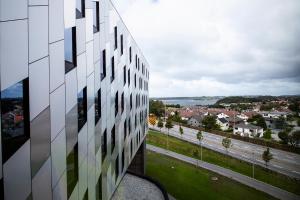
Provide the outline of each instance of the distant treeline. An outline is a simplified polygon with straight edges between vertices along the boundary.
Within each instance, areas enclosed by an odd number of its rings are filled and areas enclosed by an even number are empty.
[[[281,100],[298,101],[300,100],[300,96],[257,96],[253,97],[237,96],[232,96],[230,97],[226,97],[217,101],[216,104],[217,105],[222,104],[237,103],[246,103],[263,102],[267,102]]]

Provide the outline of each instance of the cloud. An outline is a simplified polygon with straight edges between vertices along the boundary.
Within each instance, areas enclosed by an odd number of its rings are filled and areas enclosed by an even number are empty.
[[[128,4],[121,0],[115,0],[123,18],[129,29],[144,53],[150,65],[150,96],[191,96],[214,95],[263,94],[277,95],[284,94],[300,94],[300,44],[299,40],[300,30],[300,0],[289,0],[285,1],[279,0],[230,0],[226,1],[208,0],[190,0],[186,1],[176,0],[148,0],[140,1],[130,0]]]

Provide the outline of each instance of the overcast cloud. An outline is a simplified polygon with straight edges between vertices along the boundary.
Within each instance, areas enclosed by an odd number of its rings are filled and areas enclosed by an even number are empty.
[[[224,1],[212,0],[113,0],[133,36],[142,50],[150,65],[150,97],[173,96],[247,95],[269,95],[300,94],[300,0],[228,0]]]

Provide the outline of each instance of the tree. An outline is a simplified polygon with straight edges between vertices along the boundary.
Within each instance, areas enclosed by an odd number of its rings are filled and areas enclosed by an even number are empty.
[[[216,122],[216,117],[214,116],[207,115],[209,116],[205,116],[202,121],[203,127],[204,125],[205,130],[218,130],[219,128],[219,127]]]
[[[168,151],[169,144],[168,143],[169,129],[173,128],[173,126],[171,118],[168,118],[166,122],[165,127],[166,128],[168,129],[167,138],[167,149]]]
[[[192,153],[194,158],[196,158],[197,162],[197,168],[199,166],[198,162],[199,163],[198,159],[199,155],[199,153],[197,149],[194,149]]]
[[[295,147],[300,144],[300,132],[299,130],[297,131],[291,132],[293,133],[288,136],[288,140],[291,145]]]
[[[299,113],[300,111],[300,107],[299,102],[295,101],[293,101],[293,103],[292,101],[288,107],[289,109],[295,112]]]
[[[166,122],[165,127],[166,128],[168,129],[168,133],[169,133],[169,129],[173,128],[173,124],[171,119],[169,117]]]
[[[153,114],[158,117],[162,117],[163,116],[165,111],[165,107],[162,101],[154,100],[150,100],[149,103],[149,113]]]
[[[179,132],[181,136],[181,138],[184,132],[182,127],[180,125],[179,127]]]
[[[271,135],[272,133],[270,129],[268,129],[264,132],[263,137],[263,138],[267,139],[271,139]]]
[[[202,144],[203,136],[201,131],[198,131],[197,136],[197,138],[199,142],[201,149],[201,154],[200,152],[201,158],[201,162],[202,160]]]
[[[282,130],[286,128],[287,127],[287,123],[285,118],[281,116],[276,120],[275,121],[275,125],[276,129],[282,129]]]
[[[255,125],[262,127],[263,129],[267,129],[267,126],[265,120],[262,115],[258,114],[256,116],[255,114],[252,118],[248,119],[248,123],[249,122]]]
[[[273,159],[273,156],[270,152],[269,146],[266,151],[264,151],[262,155],[262,158],[265,162],[267,168],[268,166],[268,164],[271,159]]]
[[[226,153],[228,154],[228,150],[231,146],[232,148],[231,139],[228,137],[224,138],[223,137],[222,144],[225,149],[226,149]]]
[[[159,129],[160,127],[160,132],[163,127],[163,122],[160,117],[157,125]]]
[[[281,131],[278,133],[278,137],[281,139],[283,144],[288,144],[288,132],[286,130],[282,130],[284,131]]]

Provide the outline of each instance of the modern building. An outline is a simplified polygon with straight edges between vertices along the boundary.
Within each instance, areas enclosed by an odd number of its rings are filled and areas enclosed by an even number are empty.
[[[0,73],[1,101],[0,174],[0,199],[12,200],[33,199],[110,199],[120,181],[129,167],[142,173],[144,169],[143,159],[145,144],[143,143],[147,130],[149,65],[112,4],[109,0],[0,0]]]

